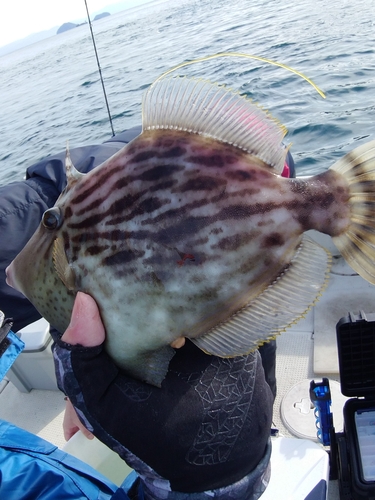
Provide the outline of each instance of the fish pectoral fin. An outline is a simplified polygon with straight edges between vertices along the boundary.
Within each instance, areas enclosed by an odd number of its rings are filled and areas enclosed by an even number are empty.
[[[232,357],[247,354],[273,338],[301,319],[317,301],[328,282],[331,257],[326,250],[308,237],[304,236],[291,262],[272,284],[246,306],[239,311],[225,322],[218,325],[200,337],[189,339],[206,353],[223,357]]]
[[[64,247],[63,239],[59,237],[54,240],[52,253],[52,257],[55,270],[60,279],[69,291],[75,291],[75,275],[73,270],[68,261]]]
[[[169,346],[165,346],[155,351],[148,352],[142,356],[137,360],[137,364],[132,366],[128,365],[125,369],[134,377],[155,386],[160,388],[163,380],[165,378],[169,368],[169,363],[175,354],[175,350]]]

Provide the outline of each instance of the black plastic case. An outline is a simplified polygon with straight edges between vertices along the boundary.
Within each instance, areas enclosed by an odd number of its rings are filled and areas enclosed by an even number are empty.
[[[341,500],[375,500],[375,314],[366,314],[362,311],[357,315],[351,313],[339,321],[336,327],[340,372],[341,390],[342,394],[350,398],[345,404],[343,409],[344,423],[344,431],[335,435],[335,440],[340,496]]]

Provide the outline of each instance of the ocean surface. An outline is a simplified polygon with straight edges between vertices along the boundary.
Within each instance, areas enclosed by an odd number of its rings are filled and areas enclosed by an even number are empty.
[[[256,0],[160,0],[141,7],[121,12],[93,23],[96,43],[116,134],[141,122],[141,101],[143,92],[162,73],[184,61],[227,51],[243,52],[274,60],[292,67],[312,79],[326,94],[325,100],[303,79],[283,69],[257,61],[237,58],[220,58],[183,68],[176,73],[203,77],[229,86],[252,98],[266,108],[288,128],[287,143],[293,143],[291,148],[299,173],[307,175],[323,171],[344,154],[360,144],[375,138],[375,29],[374,0],[304,0],[296,1]],[[101,143],[112,136],[89,29],[88,24],[0,58],[0,185],[22,179],[28,166],[42,158],[65,149],[67,139],[72,147],[92,143]]]

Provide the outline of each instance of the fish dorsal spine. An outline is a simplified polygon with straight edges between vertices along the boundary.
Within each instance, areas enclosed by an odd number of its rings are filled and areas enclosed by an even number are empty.
[[[67,188],[70,189],[81,179],[84,175],[76,169],[71,159],[69,147],[69,146],[68,142],[66,148],[65,164],[67,183]]]
[[[278,174],[282,172],[287,151],[281,143],[286,133],[286,128],[282,125],[267,112],[247,98],[224,86],[220,86],[204,80],[184,77],[165,77],[151,85],[145,94],[143,99],[142,118],[143,130],[168,129],[185,131],[211,137],[222,142],[231,144],[260,159],[272,168],[274,172]]]

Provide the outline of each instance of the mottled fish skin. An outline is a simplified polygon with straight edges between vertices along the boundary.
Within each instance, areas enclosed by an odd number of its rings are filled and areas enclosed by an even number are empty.
[[[328,171],[309,180],[285,179],[275,174],[260,160],[235,147],[210,138],[181,131],[154,130],[145,132],[98,168],[92,171],[61,195],[56,205],[60,209],[61,227],[51,231],[41,226],[23,252],[28,258],[18,258],[13,262],[18,278],[17,286],[56,328],[63,332],[68,325],[75,294],[79,290],[89,293],[98,302],[107,333],[107,350],[118,364],[136,376],[139,363],[147,353],[166,345],[181,336],[195,337],[203,334],[219,322],[224,321],[268,286],[287,267],[299,244],[304,230],[315,229],[333,235],[340,234],[349,224],[350,215],[348,186],[343,177],[334,171]],[[76,288],[70,292],[56,274],[52,257],[54,242],[61,238]]]

